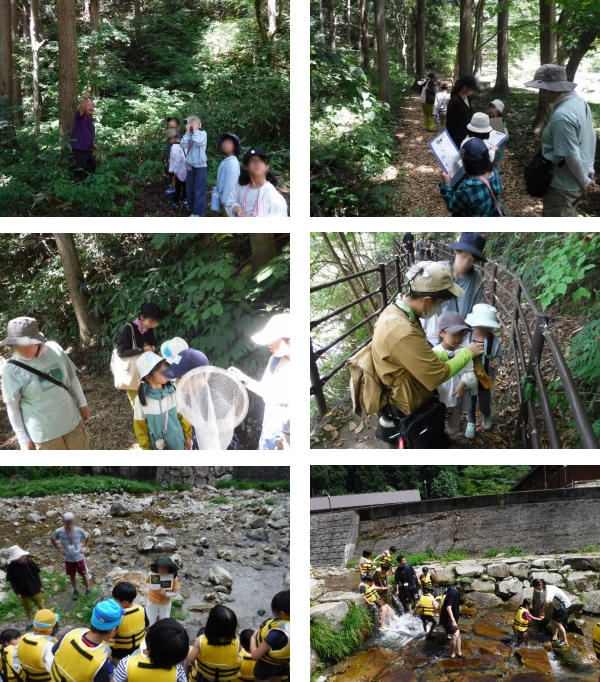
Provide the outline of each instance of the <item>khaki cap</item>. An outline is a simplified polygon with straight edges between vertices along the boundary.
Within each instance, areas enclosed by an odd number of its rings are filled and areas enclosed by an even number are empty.
[[[432,262],[412,266],[405,274],[405,284],[410,282],[410,286],[413,291],[426,294],[447,291],[455,297],[460,298],[464,297],[464,290],[455,283],[450,268],[442,263]]]

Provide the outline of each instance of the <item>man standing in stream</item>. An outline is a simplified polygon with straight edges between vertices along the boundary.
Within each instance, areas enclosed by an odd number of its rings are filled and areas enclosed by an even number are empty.
[[[64,525],[53,532],[50,542],[65,559],[65,571],[69,577],[74,590],[73,595],[73,600],[78,600],[79,592],[77,588],[77,573],[83,578],[86,588],[85,596],[89,597],[91,593],[89,577],[84,555],[88,548],[91,538],[88,532],[75,525],[75,514],[68,512],[63,515]]]

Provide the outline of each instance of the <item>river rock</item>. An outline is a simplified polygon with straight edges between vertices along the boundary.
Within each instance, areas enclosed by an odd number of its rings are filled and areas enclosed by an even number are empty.
[[[511,598],[507,601],[511,604],[516,606],[520,606],[522,602],[525,598],[529,599],[533,598],[534,589],[530,587],[527,587],[510,597]]]
[[[444,659],[437,662],[438,667],[443,670],[477,669],[504,668],[504,662],[501,656],[492,655],[490,656],[484,656],[468,659]]]
[[[49,519],[53,518],[59,514],[60,513],[59,511],[55,509],[51,509],[51,510],[46,511],[45,516]]]
[[[484,592],[488,591],[493,593],[495,590],[495,581],[487,581],[476,579],[472,581],[472,582],[468,588],[464,588],[468,591]]]
[[[464,596],[468,605],[474,605],[480,607],[492,607],[497,606],[503,603],[501,598],[493,594],[477,592],[471,592]]]
[[[136,602],[144,603],[144,599],[147,595],[149,589],[146,582],[147,572],[136,570],[129,570],[122,568],[114,568],[106,575],[101,589],[100,600],[104,600],[112,598],[112,591],[115,585],[121,582],[129,582],[133,584],[137,591],[138,595]]]
[[[34,512],[31,512],[33,513],[30,513],[26,516],[26,520],[33,523],[41,523],[44,519],[45,518]]]
[[[265,528],[267,524],[266,518],[260,516],[252,515],[248,515],[246,518],[246,523],[250,529]]]
[[[542,579],[548,584],[554,585],[561,588],[565,586],[564,577],[558,573],[554,572],[550,572],[538,571],[537,570],[531,573],[531,581],[538,579]]]
[[[311,676],[315,671],[317,667],[320,662],[320,658],[315,650],[311,647],[310,650],[310,668]]]
[[[504,563],[495,563],[497,564],[492,564],[487,567],[487,574],[492,577],[497,578],[507,578],[511,575],[511,571],[510,566]]]
[[[361,652],[344,674],[337,678],[335,682],[369,682],[375,678],[389,663],[397,658],[399,654],[378,646],[377,647]]]
[[[268,536],[267,532],[265,528],[256,528],[248,531],[247,537],[254,540],[261,541],[268,541]]]
[[[205,552],[204,548],[200,547],[197,547],[195,551],[197,555],[202,556],[206,553]]]
[[[536,672],[548,674],[552,674],[552,668],[548,657],[548,653],[543,649],[534,649],[526,647],[523,647],[516,650],[516,654],[520,657],[522,664],[527,668]]]
[[[590,568],[596,571],[600,572],[600,556],[591,556],[586,558],[590,566]]]
[[[502,682],[550,682],[555,679],[552,675],[542,673],[530,672],[523,672],[504,678]]]
[[[502,598],[508,600],[512,596],[522,591],[523,587],[521,581],[515,578],[509,578],[496,583],[496,594]]]
[[[227,548],[220,548],[217,552],[217,557],[224,560],[229,562],[232,561],[233,557],[233,553],[231,549]]]
[[[130,515],[132,512],[132,510],[120,501],[115,501],[110,505],[109,515],[115,517],[124,517]]]
[[[158,526],[154,532],[154,536],[158,537],[163,536],[167,536],[170,534],[169,531],[162,526]]]
[[[580,635],[576,634],[568,637],[569,647],[554,647],[553,651],[556,658],[560,660],[563,665],[575,671],[581,672],[596,666],[597,661],[595,652],[593,648],[593,644]]]
[[[590,613],[596,615],[600,614],[600,590],[595,590],[593,591],[585,592],[581,595],[583,602],[583,611],[586,613]]]
[[[338,602],[328,602],[315,605],[310,610],[310,617],[311,621],[325,621],[330,623],[335,628],[339,630],[342,622],[348,613],[349,608],[347,603],[343,601]]]
[[[320,603],[323,603],[329,601],[344,601],[348,603],[351,603],[357,606],[364,605],[364,598],[359,592],[347,592],[337,591],[327,593],[315,599]]]
[[[141,531],[145,533],[151,533],[151,529],[152,531],[150,524],[146,521],[145,521],[141,524],[140,529]]]
[[[390,672],[383,676],[384,677],[379,678],[379,682],[417,682],[417,677],[413,670],[408,670],[396,668]]]
[[[454,572],[453,567],[436,567],[435,569],[431,568],[431,574],[432,582],[437,585],[442,586],[446,586],[455,585],[456,579]]]
[[[473,631],[479,635],[495,639],[501,639],[510,636],[508,632],[502,629],[493,623],[484,621],[478,621],[473,624]]]
[[[283,579],[282,583],[283,587],[290,588],[291,581],[290,580],[290,573],[286,573],[283,578]]]
[[[221,585],[231,587],[233,582],[233,579],[230,573],[224,568],[218,564],[214,564],[210,569],[208,575],[209,579],[213,584],[217,585]]]
[[[456,575],[463,577],[480,577],[484,572],[484,567],[480,564],[472,563],[474,564],[460,564],[455,567],[455,571]]]
[[[575,571],[566,577],[566,585],[569,590],[579,592],[589,592],[597,589],[600,581],[600,575],[593,571],[587,571],[583,572],[579,571]]]
[[[521,580],[526,580],[529,575],[529,563],[520,562],[513,564],[509,565],[510,574],[515,577]]]
[[[531,562],[531,566],[532,570],[542,569],[551,570],[557,570],[563,566],[564,560],[558,557],[542,557],[544,558],[537,559]]]
[[[177,548],[177,544],[175,540],[171,538],[165,538],[155,543],[153,550],[157,552],[162,552],[169,553],[175,551]]]
[[[269,524],[270,525],[274,528],[278,530],[282,530],[289,527],[290,523],[289,518],[285,517]]]
[[[453,682],[497,682],[498,678],[496,674],[490,674],[466,671],[461,671],[453,678]]]

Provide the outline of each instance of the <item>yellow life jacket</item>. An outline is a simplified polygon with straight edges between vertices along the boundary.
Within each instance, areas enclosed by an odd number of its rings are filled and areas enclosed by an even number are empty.
[[[388,551],[381,557],[380,564],[382,567],[384,566],[388,568],[392,568],[392,558]]]
[[[269,619],[262,624],[257,633],[257,644],[260,645],[265,639],[268,633],[272,630],[277,630],[284,633],[287,637],[287,643],[285,647],[277,650],[271,649],[261,657],[262,661],[272,665],[280,665],[290,661],[290,621],[275,619]]]
[[[423,595],[420,599],[417,606],[417,614],[425,616],[434,616],[434,611],[433,598],[428,595]]]
[[[380,570],[376,570],[374,576],[374,582],[378,584],[380,587],[389,585],[388,584],[388,579],[386,574],[386,576],[382,576]]]
[[[50,682],[51,678],[42,659],[42,655],[45,647],[49,642],[54,644],[57,640],[53,637],[48,635],[36,635],[33,633],[29,633],[22,636],[17,647],[17,655],[22,667],[26,674],[26,678],[32,682]]]
[[[360,563],[359,561],[359,571],[361,571],[364,573],[370,573],[372,569],[373,565],[373,561],[370,559],[364,558],[364,562]]]
[[[201,635],[201,648],[200,653],[195,662],[196,673],[216,682],[223,680],[232,680],[238,676],[241,668],[241,659],[239,653],[239,641],[237,637],[233,639],[229,645],[219,646],[210,645],[205,635]]]
[[[513,625],[514,625],[514,629],[520,632],[527,632],[530,625],[530,621],[523,619],[523,613],[527,610],[521,606],[516,613]]]
[[[15,645],[8,645],[6,646],[2,646],[0,650],[1,658],[0,669],[0,673],[5,681],[6,682],[25,682],[25,674],[19,670],[16,670],[13,666],[13,658],[15,649]]]
[[[364,583],[360,584],[365,587],[365,591],[363,595],[370,603],[374,603],[379,597],[378,591],[374,585],[368,586]],[[359,589],[360,592],[360,585]]]
[[[441,611],[443,607],[443,604],[445,599],[445,595],[442,595],[439,599],[439,610]]]
[[[597,623],[594,628],[593,633],[593,645],[596,653],[600,658],[600,623]]]
[[[96,647],[92,648],[83,643],[82,638],[89,630],[85,628],[78,628],[67,633],[63,638],[58,649],[56,650],[51,670],[51,681],[57,682],[93,682],[95,675],[111,655],[110,647],[107,643],[103,643]]]
[[[428,573],[427,575],[421,575],[421,578],[420,578],[422,585],[426,586],[430,586],[432,585],[432,581],[431,577]]]
[[[145,636],[145,612],[142,606],[136,605],[126,610],[121,625],[118,627],[115,639],[110,645],[112,650],[134,650],[139,647]]]
[[[240,652],[242,662],[241,667],[239,675],[239,679],[249,682],[254,682],[254,669],[256,662],[252,659],[251,654],[247,652],[241,647]]]
[[[128,682],[177,682],[177,665],[168,670],[157,668],[143,652],[141,647],[137,650],[129,657],[127,665],[127,678]]]

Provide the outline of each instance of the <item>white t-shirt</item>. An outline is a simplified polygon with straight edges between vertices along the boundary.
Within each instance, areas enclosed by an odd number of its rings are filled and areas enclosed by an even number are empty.
[[[257,199],[259,194],[260,188],[255,189],[249,188],[246,197],[244,207],[244,213],[247,215],[253,215]]]
[[[442,384],[437,389],[440,400],[448,407],[453,407],[457,405],[459,400],[453,394],[462,380],[466,384],[466,389],[477,390],[477,379],[474,372],[472,359],[464,368],[451,378]],[[470,399],[471,395],[468,390],[464,391],[462,404],[464,409],[470,408]],[[434,351],[445,351],[442,344],[440,343],[433,348]]]
[[[553,607],[558,608],[562,606],[569,608],[571,604],[570,600],[564,592],[559,588],[553,585],[546,585],[546,596],[545,601],[552,603]]]

